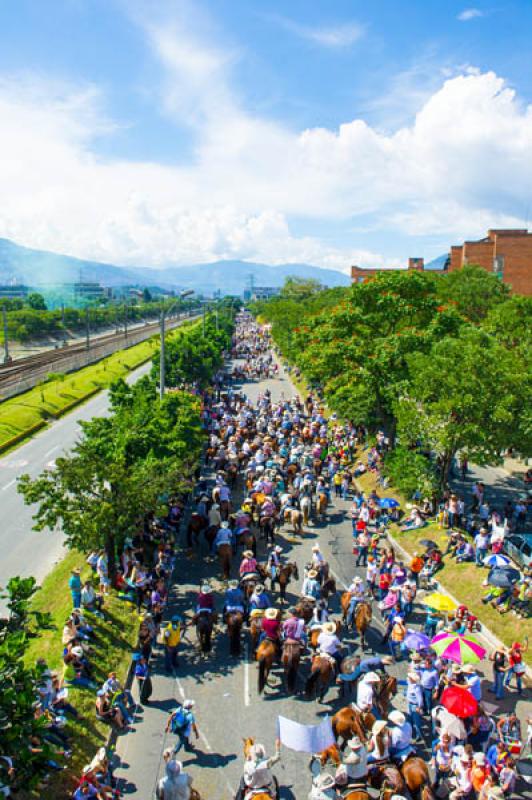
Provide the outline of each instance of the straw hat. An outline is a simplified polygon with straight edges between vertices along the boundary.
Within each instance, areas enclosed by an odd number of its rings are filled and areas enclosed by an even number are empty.
[[[318,573],[316,570],[312,569],[310,571],[309,569],[307,576],[311,579],[313,579],[317,577]]]
[[[388,716],[388,720],[394,724],[399,725],[403,725],[407,719],[404,714],[398,710],[393,710]]]
[[[476,669],[474,665],[469,663],[465,665],[461,668],[461,672],[468,674],[476,674]]]
[[[73,573],[71,574],[75,574],[77,575],[81,574],[81,568],[79,567],[74,567],[71,572]]]
[[[210,585],[208,584],[203,584],[200,589],[201,593],[204,594],[208,594],[212,593],[212,589]]]
[[[380,679],[378,675],[374,672],[368,672],[364,679],[365,683],[379,683]]]
[[[373,724],[372,729],[372,735],[377,735],[383,731],[387,724],[385,720],[378,720]]]
[[[238,580],[234,579],[232,579],[228,582],[228,586],[233,589],[238,588],[239,583]]]
[[[277,609],[273,608],[267,608],[265,611],[264,615],[266,619],[273,620],[277,620],[278,613]]]
[[[313,552],[320,551],[320,547],[319,544],[315,544],[312,546],[312,550]]]
[[[327,634],[331,635],[336,633],[336,624],[333,622],[325,622],[322,626],[322,631]]]
[[[253,609],[250,613],[250,619],[254,619],[261,618],[265,615],[262,609]]]
[[[243,558],[247,558],[249,559],[254,557],[254,555],[253,551],[249,550],[245,550],[242,554]]]

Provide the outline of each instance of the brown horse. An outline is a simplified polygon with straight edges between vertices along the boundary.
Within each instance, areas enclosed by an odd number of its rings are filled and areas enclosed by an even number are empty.
[[[406,791],[406,784],[402,774],[395,765],[388,763],[375,765],[371,765],[371,769],[368,776],[368,783],[371,787],[379,790],[384,797],[384,792],[389,792],[392,794],[398,794],[403,796]]]
[[[228,612],[226,615],[226,620],[230,646],[230,654],[233,656],[239,656],[241,651],[241,631],[244,619],[242,612],[238,611],[234,612]]]
[[[231,544],[220,544],[218,548],[218,555],[222,571],[223,579],[225,580],[229,580],[231,567],[232,555],[232,548]]]
[[[269,675],[275,659],[277,652],[275,643],[268,639],[264,639],[258,646],[255,657],[258,663],[259,670],[258,673],[258,693],[262,694],[267,683]]]
[[[412,797],[417,797],[421,800],[433,800],[434,796],[431,787],[431,780],[427,764],[424,760],[416,756],[412,756],[404,761],[400,767],[401,774]]]
[[[372,617],[372,611],[370,603],[361,600],[356,606],[354,618],[354,624],[357,631],[361,637],[361,649],[365,650],[365,634],[370,624]],[[351,596],[350,592],[344,592],[341,597],[342,618],[344,625],[347,625],[348,612],[351,600]]]
[[[326,514],[326,510],[328,505],[328,499],[327,494],[323,492],[319,494],[317,499],[316,506],[316,513],[317,519],[324,519]]]
[[[206,528],[208,523],[206,518],[195,512],[191,514],[187,529],[187,547],[192,548],[193,544],[197,544],[198,542],[200,532]]]
[[[380,713],[383,718],[386,718],[390,709],[391,700],[397,693],[397,681],[396,677],[386,674],[377,687],[376,693],[375,704]]]
[[[239,543],[243,545],[243,550],[251,550],[256,558],[257,552],[257,543],[255,535],[248,529],[243,532],[239,538]]]
[[[276,579],[279,583],[280,599],[282,602],[286,602],[286,590],[292,576],[297,580],[299,579],[299,573],[297,565],[295,562],[288,562],[280,567]]]
[[[312,618],[314,609],[314,603],[307,601],[309,600],[301,599],[298,603],[295,608],[297,616],[304,620],[305,623],[308,624]]]
[[[207,655],[211,650],[211,644],[213,628],[216,621],[216,615],[212,613],[202,613],[195,616],[196,632],[202,654]]]
[[[331,679],[334,674],[334,666],[329,657],[319,654],[313,657],[311,667],[311,673],[306,683],[305,690],[307,698],[311,698],[314,692],[320,703],[323,703],[325,695],[329,686]]]
[[[320,592],[321,598],[327,601],[336,594],[337,589],[335,579],[332,577],[327,577],[322,583]]]
[[[258,792],[253,794],[253,800],[272,800],[279,795],[279,789],[277,780],[274,776],[274,780],[275,786],[271,788],[274,794],[267,790]],[[243,749],[245,761],[252,760],[252,749],[256,739],[249,737],[243,739],[244,744]]]
[[[281,660],[284,668],[284,672],[286,689],[289,694],[293,694],[296,690],[298,673],[302,647],[299,642],[289,640],[284,643]]]
[[[333,732],[337,741],[342,740],[341,750],[344,750],[348,741],[356,734],[365,743],[369,737],[375,720],[374,715],[369,712],[363,712],[356,710],[350,705],[339,710],[332,718],[332,724]]]
[[[252,646],[252,652],[255,653],[257,648],[262,626],[263,611],[259,614],[255,614],[253,618],[250,619],[249,626],[250,637]]]
[[[321,627],[316,627],[311,630],[308,639],[309,647],[314,650],[316,650],[318,646],[318,639],[322,631]],[[336,634],[339,635],[341,628],[341,622],[337,620],[336,625]]]
[[[303,516],[302,512],[298,509],[293,509],[287,508],[284,513],[284,519],[285,523],[289,523],[292,525],[294,534],[303,534]]]

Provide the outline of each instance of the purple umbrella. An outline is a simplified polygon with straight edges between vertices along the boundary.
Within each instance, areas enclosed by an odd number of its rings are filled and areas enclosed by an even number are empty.
[[[421,632],[408,629],[404,642],[405,647],[411,650],[419,651],[430,646],[430,638]]]

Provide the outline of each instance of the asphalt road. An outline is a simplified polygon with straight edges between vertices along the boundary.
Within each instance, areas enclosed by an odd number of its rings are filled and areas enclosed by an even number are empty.
[[[330,688],[323,706],[300,695],[290,698],[284,692],[280,667],[276,666],[263,696],[257,694],[257,665],[250,656],[245,636],[241,659],[230,658],[225,630],[216,633],[212,655],[204,659],[199,655],[194,630],[189,628],[175,679],[164,674],[160,657],[154,662],[153,677],[154,691],[149,705],[140,709],[131,731],[119,737],[116,751],[121,763],[116,772],[122,789],[128,796],[151,800],[158,778],[163,774],[162,751],[175,742],[175,736],[163,733],[168,715],[175,707],[176,701],[191,696],[196,702],[196,716],[200,734],[196,752],[191,754],[181,751],[181,758],[203,800],[229,800],[233,798],[242,770],[242,737],[252,736],[264,743],[269,753],[273,752],[278,714],[308,724],[316,724],[326,714],[332,714],[350,701],[340,699],[337,687]],[[297,559],[301,581],[288,587],[290,603],[299,596],[304,564],[310,560],[311,547],[317,540],[337,579],[338,589],[342,591],[356,573],[362,574],[363,570],[354,568],[350,521],[347,514],[350,503],[336,499],[328,510],[326,524],[310,525],[303,538],[293,536],[284,527],[277,538],[290,560]],[[223,591],[217,561],[199,552],[188,558],[183,548],[178,558],[174,589],[175,599],[170,610],[190,615],[194,606],[200,580],[215,577],[217,608],[221,610]],[[282,761],[274,769],[282,788],[281,798],[306,798],[310,787],[308,756],[283,749]],[[268,386],[274,398],[294,396],[294,389],[282,373],[280,379],[244,385],[243,390],[253,399]],[[394,701],[395,707],[405,711],[405,662],[392,666],[390,671],[401,680],[400,690]],[[369,638],[369,649],[383,653],[380,643],[381,624],[376,606]],[[414,627],[423,620],[419,604],[408,625]],[[349,651],[356,651],[356,645],[350,636],[342,636],[343,641]],[[532,710],[531,704],[520,701],[517,706],[522,716]],[[300,688],[308,670],[308,656],[301,668]],[[502,707],[508,708],[514,704],[516,696],[513,692]],[[259,561],[265,561],[265,547],[259,543]],[[491,712],[496,710],[488,695],[487,709]],[[239,558],[232,566],[235,575]],[[338,601],[332,606],[338,614]]]
[[[70,449],[76,441],[79,433],[79,422],[93,417],[106,415],[108,410],[108,392],[103,391],[40,432],[26,443],[0,460],[0,503],[2,523],[0,527],[0,586],[4,586],[11,577],[33,575],[39,582],[43,579],[62,554],[62,536],[60,530],[37,532],[32,530],[32,520],[33,508],[25,505],[22,497],[17,491],[17,478],[25,472],[35,478],[45,467],[53,465],[55,459]],[[132,383],[150,370],[152,364],[148,363],[131,372],[126,379]]]

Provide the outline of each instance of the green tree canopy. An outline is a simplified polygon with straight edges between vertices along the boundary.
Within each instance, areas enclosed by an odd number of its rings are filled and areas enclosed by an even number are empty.
[[[40,311],[46,311],[47,307],[44,298],[42,294],[35,292],[28,294],[27,303],[29,307],[35,310]]]

